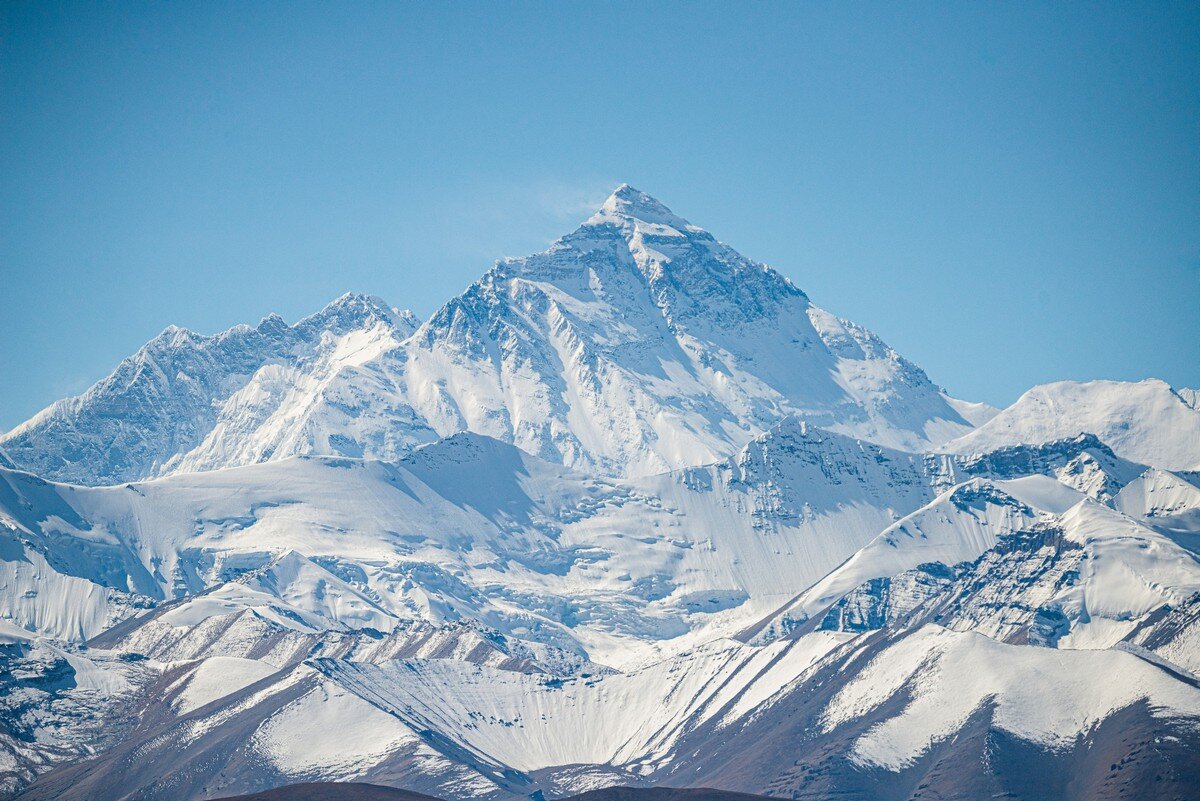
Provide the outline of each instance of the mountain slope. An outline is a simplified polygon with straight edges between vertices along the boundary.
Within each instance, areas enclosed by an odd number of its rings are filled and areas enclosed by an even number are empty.
[[[250,403],[238,392],[255,376],[261,386],[270,375],[273,387],[262,391],[262,396],[292,393],[291,404],[307,400],[288,383],[314,382],[363,357],[361,353],[379,351],[411,334],[416,322],[410,312],[392,310],[376,298],[348,294],[291,327],[275,314],[264,319],[255,327],[239,326],[209,338],[172,325],[123,362],[113,373],[77,397],[57,402],[0,438],[0,446],[12,464],[45,477],[88,485],[109,484],[138,479],[168,471],[173,461],[201,444],[215,428],[229,426],[230,406],[238,407],[241,419],[261,417],[260,407],[269,401],[263,396]]]
[[[441,624],[470,620],[509,635],[610,664],[632,662],[681,647],[678,637],[732,633],[818,579],[899,517],[932,500],[934,476],[922,459],[788,420],[717,465],[629,481],[592,479],[482,435],[461,433],[419,450],[394,465],[349,459],[303,457],[221,471],[185,474],[117,487],[86,488],[55,484],[21,473],[0,470],[0,524],[9,527],[16,559],[0,562],[0,601],[19,624],[64,639],[88,639],[140,610],[179,599],[168,611],[145,618],[135,648],[162,658],[192,658],[241,632],[370,629],[390,633],[402,619]],[[211,621],[247,612],[249,616],[214,633]],[[197,629],[170,635],[161,625]],[[66,605],[59,585],[74,587]],[[248,656],[223,646],[222,654]]]
[[[1036,387],[974,431],[945,444],[945,452],[969,455],[1022,444],[1036,445],[1086,434],[1094,434],[1119,456],[1134,462],[1169,470],[1191,470],[1200,468],[1200,414],[1189,391],[1178,392],[1156,378],[1134,383],[1113,381],[1059,382]]]

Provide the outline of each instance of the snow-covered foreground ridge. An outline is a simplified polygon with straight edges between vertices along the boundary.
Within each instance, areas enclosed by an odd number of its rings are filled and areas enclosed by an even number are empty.
[[[540,255],[502,262],[424,323],[373,298],[349,295],[293,326],[276,317],[209,338],[170,328],[82,396],[60,402],[0,439],[0,794],[31,798],[211,798],[304,780],[370,780],[457,799],[565,795],[605,784],[686,784],[792,797],[907,798],[916,793],[1044,798],[1185,797],[1200,781],[1200,420],[1196,393],[1157,381],[1060,383],[1035,388],[1003,412],[953,399],[868,331],[824,312],[777,272],[750,261],[627,185],[584,224]]]

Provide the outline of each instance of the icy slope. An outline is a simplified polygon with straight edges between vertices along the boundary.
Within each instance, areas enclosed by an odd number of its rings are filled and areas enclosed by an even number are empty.
[[[760,642],[788,634],[861,587],[872,589],[878,603],[885,606],[893,600],[879,597],[884,591],[891,593],[895,588],[880,582],[926,565],[937,564],[944,568],[971,561],[994,546],[1001,538],[1026,529],[1041,519],[1050,519],[1047,512],[1033,509],[990,483],[976,479],[948,490],[932,502],[890,526],[846,561],[789,602],[765,622],[746,633]],[[911,605],[919,605],[926,597],[914,597]],[[944,586],[933,583],[930,592],[942,590]],[[908,612],[910,608],[893,610]]]
[[[1134,656],[1118,652],[1061,652],[1005,645],[978,634],[950,632],[931,625],[912,633],[871,660],[830,703],[823,718],[826,731],[874,712],[892,699],[902,698],[900,712],[890,715],[855,741],[852,756],[861,763],[899,769],[911,763],[935,743],[951,737],[967,724],[973,712],[990,705],[993,727],[1058,750],[1072,746],[1080,732],[1088,731],[1121,709],[1143,700],[1157,712],[1200,718],[1200,690],[1176,680]]]
[[[291,327],[275,314],[264,319],[255,327],[239,326],[209,338],[172,325],[81,396],[57,402],[1,438],[0,445],[14,464],[45,477],[93,485],[132,480],[160,473],[174,460],[198,446],[217,427],[229,427],[230,404],[238,408],[241,423],[263,417],[263,407],[271,403],[268,394],[287,395],[290,403],[302,404],[318,390],[321,381],[340,369],[408,336],[417,323],[410,313],[391,309],[376,298],[348,294]],[[237,395],[254,375],[276,377],[273,388],[252,399]]]
[[[188,601],[156,617],[137,647],[159,655],[167,642],[179,642],[174,658],[195,658],[199,642],[228,655],[244,655],[233,641],[268,627],[309,632],[366,629],[389,633],[401,619],[438,624],[470,619],[510,636],[613,664],[668,653],[699,637],[733,633],[823,576],[896,519],[932,500],[934,476],[921,458],[788,421],[754,441],[736,456],[717,465],[632,481],[592,479],[477,434],[460,434],[421,449],[397,464],[306,457],[213,472],[186,474],[120,487],[83,488],[51,484],[20,473],[0,473],[14,489],[0,514],[11,514],[26,540],[42,542],[48,556],[62,566],[42,575],[44,615],[92,610],[84,628],[55,625],[58,637],[91,637],[137,609],[129,598],[163,601],[190,595]],[[95,601],[56,603],[49,582],[69,580]],[[21,613],[30,580],[13,584],[9,609]],[[236,614],[242,621],[211,632],[203,622]],[[20,624],[38,627],[42,618],[25,614]]]
[[[1169,470],[1190,470],[1200,468],[1200,413],[1193,403],[1161,380],[1149,379],[1135,383],[1111,381],[1059,382],[1036,387],[1028,391],[1015,403],[975,430],[944,445],[947,452],[969,455],[1021,444],[1037,444],[1074,437],[1080,434],[1093,434],[1120,456],[1130,461]]]
[[[848,637],[834,633],[819,633],[802,640],[784,641],[763,649],[718,641],[686,654],[628,673],[589,679],[548,680],[539,676],[500,671],[454,662],[393,662],[375,666],[328,660],[317,661],[316,667],[342,686],[397,716],[416,731],[433,731],[449,739],[481,763],[529,772],[542,768],[578,764],[636,764],[643,772],[662,762],[682,735],[710,720],[746,715],[788,685]]]
[[[92,653],[128,654],[159,680],[140,697],[146,706],[136,731],[89,766],[66,766],[35,785],[30,798],[118,796],[151,788],[197,798],[204,786],[257,787],[304,779],[353,777],[494,800],[618,783],[675,782],[712,774],[736,789],[783,792],[813,780],[826,793],[875,798],[857,784],[867,778],[889,785],[937,754],[953,753],[972,782],[979,777],[975,737],[1004,737],[1061,767],[1077,757],[1074,737],[1122,730],[1186,732],[1198,713],[1189,671],[1200,661],[1195,630],[1200,564],[1177,540],[1193,534],[1151,526],[1156,517],[1183,526],[1189,497],[1183,477],[1130,465],[1087,439],[960,460],[912,455],[787,420],[718,464],[628,481],[591,479],[482,435],[460,434],[417,451],[397,465],[308,457],[106,488],[74,488],[9,473],[8,518],[49,554],[83,538],[137,561],[161,598],[185,596],[127,619],[90,641]],[[760,636],[728,640],[782,609],[792,621],[757,627]],[[989,781],[1011,781],[1015,763],[1002,762]],[[786,742],[788,756],[761,757],[770,742]],[[798,761],[823,766],[810,776],[789,773]],[[121,574],[110,569],[91,578],[112,583]],[[214,764],[257,766],[214,773]],[[729,760],[757,768],[735,772]]]
[[[0,439],[13,463],[46,477],[88,484],[113,483],[173,472],[217,469],[309,453],[398,459],[419,445],[468,429],[511,443],[551,461],[607,475],[644,475],[720,460],[788,415],[799,414],[818,426],[892,447],[918,451],[968,432],[989,410],[946,398],[923,373],[868,331],[812,305],[804,294],[776,271],[745,258],[639,191],[623,185],[590,220],[540,254],[499,263],[411,334],[411,317],[372,299],[349,295],[291,328],[275,317],[210,338],[170,328],[83,395],[56,404]]]

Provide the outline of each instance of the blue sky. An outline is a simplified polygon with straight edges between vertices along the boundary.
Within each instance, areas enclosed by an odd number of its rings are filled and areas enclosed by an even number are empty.
[[[630,181],[749,256],[778,267],[822,306],[875,330],[957,396],[1004,405],[1035,383],[1058,379],[1161,377],[1179,386],[1200,386],[1200,10],[1195,3],[1136,4],[582,3],[133,3],[71,5],[4,3],[0,18],[0,428],[9,428],[58,397],[79,392],[169,323],[209,333],[274,312],[294,320],[347,290],[369,292],[426,315],[481,274],[495,258],[538,250],[579,222],[620,182]]]

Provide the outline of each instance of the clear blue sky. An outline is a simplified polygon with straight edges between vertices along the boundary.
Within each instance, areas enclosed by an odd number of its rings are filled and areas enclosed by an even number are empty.
[[[503,256],[530,253],[570,229],[619,182],[629,181],[748,255],[778,267],[825,307],[875,330],[957,396],[1004,405],[1035,383],[1058,379],[1161,377],[1177,385],[1200,386],[1200,4],[856,3],[191,3],[7,4],[0,11],[0,428],[8,428],[58,397],[81,391],[170,322],[208,333],[276,311],[294,320],[347,290],[370,292],[425,316]]]

